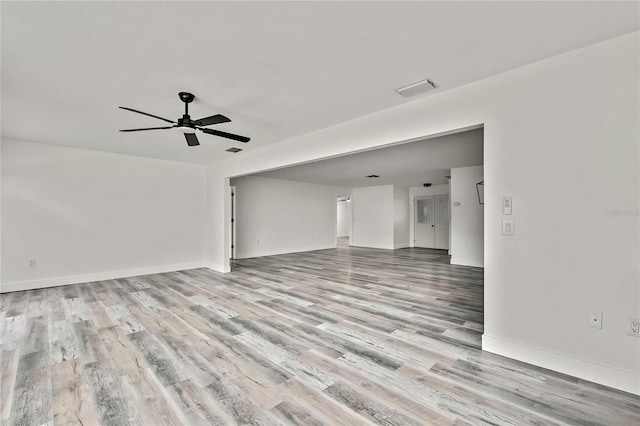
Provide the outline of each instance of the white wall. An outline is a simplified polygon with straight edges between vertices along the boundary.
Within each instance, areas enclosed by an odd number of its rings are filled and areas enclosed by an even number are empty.
[[[354,188],[352,198],[352,234],[351,245],[356,246],[389,249],[394,249],[394,193],[392,185],[377,186]]]
[[[208,238],[208,258],[212,264],[227,266],[228,250],[225,239],[229,205],[225,192],[225,178],[392,144],[484,124],[485,216],[485,329],[482,348],[586,379],[640,394],[640,339],[623,334],[626,317],[640,317],[640,225],[637,213],[640,191],[639,143],[640,137],[639,67],[640,33],[636,32],[530,65],[459,88],[443,91],[391,108],[233,158],[208,168],[209,217]],[[509,238],[501,237],[501,200],[504,195],[513,196],[517,235]],[[600,330],[586,327],[588,312],[595,309],[604,313],[604,328]],[[617,216],[606,211],[631,213]]]
[[[429,187],[420,186],[410,187],[409,190],[410,203],[411,203],[409,210],[409,246],[414,247],[415,240],[414,236],[415,214],[415,207],[414,201],[416,197],[442,195],[449,194],[449,184],[442,184]],[[451,239],[449,239],[450,243]]]
[[[0,219],[0,292],[2,289],[2,263],[3,265],[2,258],[2,243],[1,245],[2,237],[2,222]],[[1,150],[2,143],[0,139],[0,216],[1,218],[2,206],[2,198],[1,194],[2,182],[2,148]]]
[[[484,208],[479,203],[476,187],[476,183],[483,181],[483,166],[478,166],[471,167],[455,168],[451,170],[451,192],[450,196],[451,204],[451,220],[450,224],[451,230],[450,236],[451,240],[451,264],[480,267],[484,266]]]
[[[409,246],[409,187],[388,185],[354,188],[351,205],[352,209],[352,223],[353,227],[351,245],[355,246],[388,249],[395,249]]]
[[[337,201],[337,237],[349,237],[350,219],[350,201],[342,200],[344,201]]]
[[[2,140],[2,291],[41,287],[203,266],[205,259],[205,192],[206,168],[202,166],[42,144]],[[36,258],[36,268],[26,267],[30,258]]]
[[[410,223],[409,225],[410,215],[410,208],[409,187],[395,186],[393,187],[394,203],[394,249],[409,247]]]
[[[250,176],[232,180],[236,190],[235,194],[236,208],[236,255],[238,259],[286,253],[324,249],[336,247],[336,196],[350,193],[345,188],[268,178]]]

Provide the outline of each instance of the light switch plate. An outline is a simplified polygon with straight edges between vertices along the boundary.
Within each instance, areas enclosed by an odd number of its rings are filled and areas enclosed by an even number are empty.
[[[506,215],[511,215],[512,213],[512,197],[508,196],[504,196],[506,197],[503,197],[503,214]]]
[[[515,235],[515,223],[514,219],[502,219],[502,235],[508,236],[512,236]]]

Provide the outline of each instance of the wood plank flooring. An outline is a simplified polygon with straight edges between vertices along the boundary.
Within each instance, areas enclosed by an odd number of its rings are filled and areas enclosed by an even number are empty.
[[[0,425],[290,425],[458,425],[481,424],[506,425],[640,425],[640,397],[480,351],[480,338],[483,327],[483,269],[449,265],[442,251],[422,249],[382,250],[341,247],[336,249],[235,261],[230,275],[202,269],[3,294],[1,298]]]

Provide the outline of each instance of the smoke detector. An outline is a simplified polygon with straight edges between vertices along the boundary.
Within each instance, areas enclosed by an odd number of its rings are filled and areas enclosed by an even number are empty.
[[[418,95],[432,90],[437,88],[437,86],[431,79],[427,78],[401,87],[394,90],[403,97],[410,97]]]

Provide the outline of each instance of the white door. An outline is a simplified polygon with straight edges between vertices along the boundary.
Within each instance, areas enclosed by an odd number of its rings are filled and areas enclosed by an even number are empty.
[[[434,196],[429,196],[427,197],[420,197],[415,199],[414,206],[414,247],[435,248],[435,233]]]
[[[449,229],[450,207],[449,195],[440,195],[435,197],[436,210],[435,227],[435,248],[440,249],[449,249]]]

